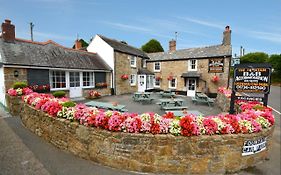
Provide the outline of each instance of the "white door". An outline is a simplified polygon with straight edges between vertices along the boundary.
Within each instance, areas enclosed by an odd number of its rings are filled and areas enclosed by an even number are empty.
[[[70,98],[82,97],[82,89],[80,85],[80,73],[78,72],[69,72],[69,81],[70,85],[69,92],[70,90],[69,94]]]
[[[138,92],[145,92],[146,88],[146,75],[138,75]]]
[[[194,97],[195,96],[196,88],[196,79],[192,78],[189,78],[187,81],[187,96]]]

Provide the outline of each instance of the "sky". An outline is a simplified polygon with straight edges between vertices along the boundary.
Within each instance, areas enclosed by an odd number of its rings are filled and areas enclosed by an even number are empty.
[[[30,39],[30,21],[34,24],[33,32],[35,41],[43,41],[52,40],[66,47],[72,47],[77,37],[89,42],[97,33],[114,39],[126,41],[128,44],[139,48],[151,39],[158,40],[166,52],[168,49],[168,42],[172,39],[177,38],[177,49],[181,49],[214,45],[221,44],[222,40],[222,35],[225,26],[229,25],[232,31],[232,46],[233,54],[239,55],[240,46],[243,46],[245,53],[254,52],[264,52],[270,54],[281,54],[281,0],[0,0],[0,23],[9,18],[16,27],[16,38]]]

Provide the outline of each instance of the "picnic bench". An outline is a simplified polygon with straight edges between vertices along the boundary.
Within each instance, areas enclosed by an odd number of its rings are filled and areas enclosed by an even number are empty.
[[[122,112],[127,112],[128,110],[124,108],[127,106],[123,105],[118,105],[120,104],[115,105],[111,103],[103,102],[91,101],[84,104],[87,106],[94,107],[110,110],[114,110]]]
[[[197,92],[195,95],[195,97],[192,97],[192,103],[198,104],[199,103],[205,103],[209,105],[210,106],[214,104],[214,100],[210,98],[205,94],[200,92]]]
[[[176,111],[165,111],[165,113],[167,113],[171,112],[176,116],[184,116],[192,114],[197,116],[201,116],[199,115],[203,116],[204,114],[196,110],[189,110],[187,111],[180,110]]]
[[[161,109],[166,110],[178,110],[185,109],[189,108],[187,106],[183,106],[183,104],[184,100],[180,98],[176,98],[178,99],[159,99],[159,102],[156,104],[159,104],[161,108]]]
[[[145,92],[136,92],[135,94],[134,92],[133,99],[134,101],[141,102],[142,104],[146,103],[150,103],[151,104],[154,99],[152,98],[151,97],[151,93]]]
[[[176,93],[172,91],[161,91],[160,94],[164,99],[165,97],[168,98],[175,97]]]

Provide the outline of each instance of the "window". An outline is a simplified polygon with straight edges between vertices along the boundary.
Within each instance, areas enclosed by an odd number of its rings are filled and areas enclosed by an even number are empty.
[[[154,72],[160,72],[161,68],[160,66],[160,62],[155,62],[154,65]]]
[[[189,70],[192,71],[196,71],[197,69],[197,60],[193,59],[191,60],[189,60]]]
[[[176,78],[171,79],[173,80],[169,80],[169,88],[175,89],[176,88],[176,84],[177,84]]]
[[[80,87],[80,73],[78,72],[69,72],[69,83],[70,87]]]
[[[62,88],[66,88],[66,73],[63,71],[51,71],[50,74],[50,80],[51,88],[53,89]]]
[[[131,74],[130,77],[130,84],[131,86],[135,86],[136,84],[136,75],[135,74]]]
[[[154,87],[160,87],[160,79],[156,79],[155,77],[154,82]]]
[[[94,86],[93,72],[83,72],[83,87],[89,87]]]
[[[130,63],[131,67],[136,67],[136,56],[130,56]]]

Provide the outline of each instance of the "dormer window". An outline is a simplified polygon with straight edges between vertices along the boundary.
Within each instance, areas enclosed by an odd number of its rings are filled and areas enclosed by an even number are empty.
[[[136,67],[136,56],[130,56],[130,63],[131,67]]]

